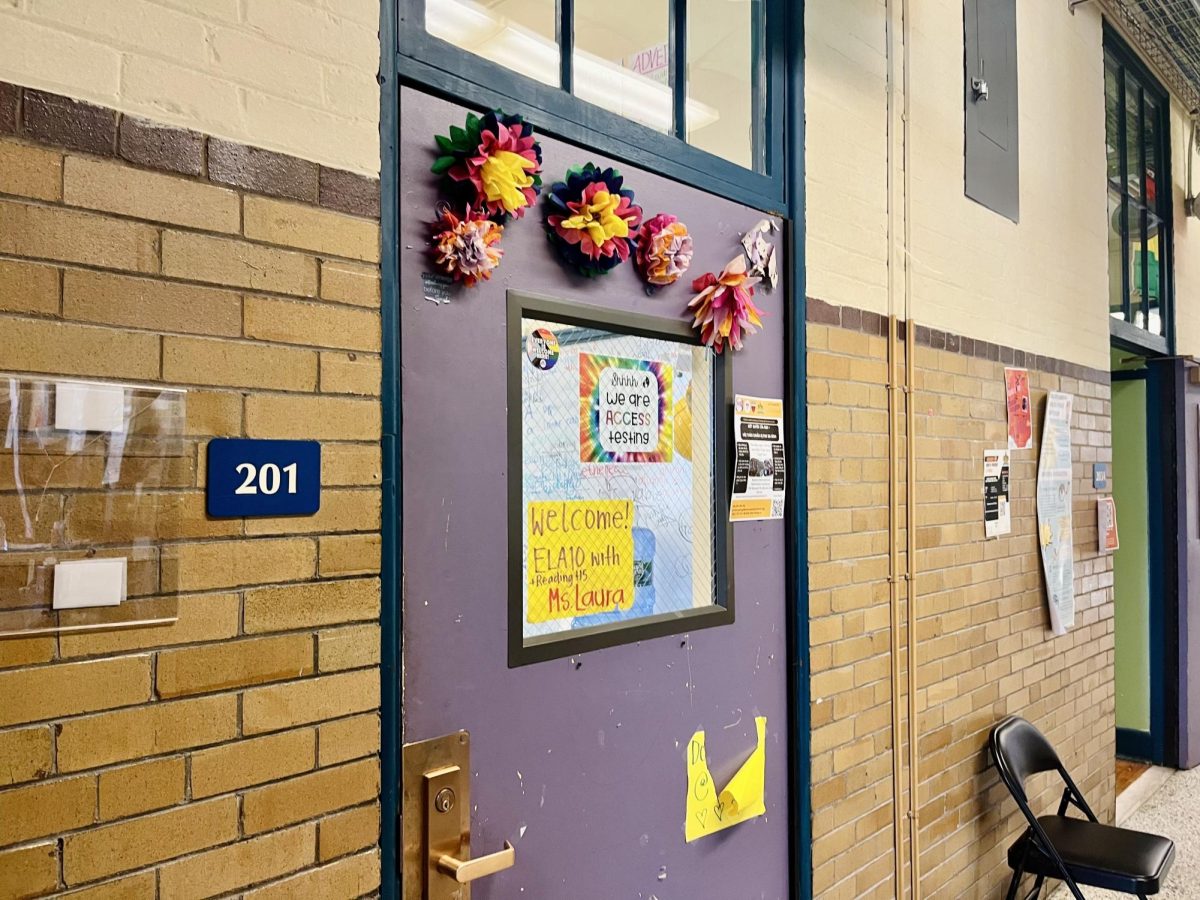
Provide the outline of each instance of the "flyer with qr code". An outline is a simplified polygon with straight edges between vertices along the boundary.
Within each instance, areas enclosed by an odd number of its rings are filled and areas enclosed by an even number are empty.
[[[786,477],[784,446],[783,400],[736,395],[734,405],[734,439],[735,447],[734,476],[730,510],[730,522],[783,518]]]

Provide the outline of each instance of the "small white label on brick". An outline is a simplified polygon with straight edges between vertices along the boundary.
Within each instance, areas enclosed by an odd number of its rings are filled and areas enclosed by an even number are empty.
[[[74,560],[56,563],[54,569],[53,609],[81,608],[119,605],[127,596],[127,557],[113,558]]]
[[[100,432],[119,433],[125,431],[125,404],[126,392],[124,387],[105,384],[74,382],[59,382],[55,388],[55,429],[76,432]]]

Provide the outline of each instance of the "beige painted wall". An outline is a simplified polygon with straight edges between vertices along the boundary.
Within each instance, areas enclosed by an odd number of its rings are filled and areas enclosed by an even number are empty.
[[[369,175],[379,172],[378,103],[378,0],[0,0],[0,79],[55,92],[149,118]]]
[[[963,191],[962,0],[910,0],[910,175],[912,314],[922,324],[1100,368],[1108,365],[1107,280],[1102,35],[1100,14],[1087,6],[1070,15],[1064,3],[1018,3],[1021,219],[1017,225],[966,198]],[[839,4],[815,3],[808,6],[808,229],[809,295],[831,302],[887,313],[887,221],[886,8],[882,0],[850,0]],[[1200,350],[1200,314],[1185,322]],[[1186,262],[1178,264],[1181,304],[1186,300]]]
[[[1173,187],[1172,200],[1174,219],[1174,257],[1177,353],[1200,357],[1200,221],[1185,216],[1184,205],[1187,189],[1187,165],[1189,149],[1189,119],[1185,109],[1177,100],[1171,103],[1171,151]],[[1193,158],[1193,190],[1200,190],[1200,155]]]

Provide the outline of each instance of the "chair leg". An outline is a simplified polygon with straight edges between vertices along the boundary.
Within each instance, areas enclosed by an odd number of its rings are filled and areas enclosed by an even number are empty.
[[[1042,887],[1045,881],[1045,877],[1039,875],[1036,879],[1032,892],[1030,895],[1030,900],[1038,900],[1040,897]]]
[[[1019,869],[1014,870],[1007,895],[1005,900],[1015,900],[1018,890],[1021,877],[1023,873],[1023,869]]]

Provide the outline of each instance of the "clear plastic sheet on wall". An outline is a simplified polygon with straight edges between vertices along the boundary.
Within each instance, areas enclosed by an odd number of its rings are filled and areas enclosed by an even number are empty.
[[[203,521],[203,500],[196,486],[197,446],[184,438],[186,392],[160,387],[0,374],[0,638],[168,624],[177,618],[178,567],[164,547],[192,534]]]

